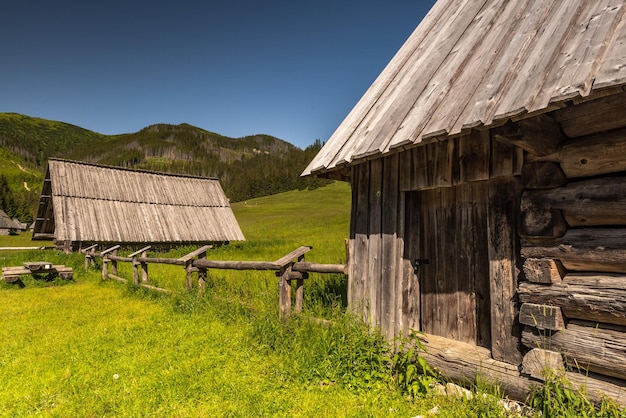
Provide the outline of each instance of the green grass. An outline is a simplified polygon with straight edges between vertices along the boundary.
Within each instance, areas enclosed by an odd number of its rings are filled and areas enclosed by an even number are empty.
[[[173,290],[172,296],[165,296],[109,280],[102,282],[97,266],[85,270],[79,254],[66,255],[50,249],[38,251],[0,251],[1,266],[43,259],[75,268],[75,281],[41,281],[25,277],[23,289],[0,282],[0,314],[3,320],[0,329],[0,417],[44,416],[61,417],[172,417],[415,417],[437,407],[439,417],[480,416],[506,416],[494,396],[476,396],[471,400],[444,398],[428,391],[428,383],[435,381],[432,376],[416,375],[409,365],[410,356],[394,356],[380,335],[345,313],[345,278],[340,275],[315,275],[305,283],[305,314],[282,322],[278,317],[278,280],[272,272],[211,271],[204,294],[184,292],[184,271],[180,266],[150,265],[150,283]],[[336,183],[318,190],[293,192],[233,205],[247,241],[210,251],[209,256],[217,259],[274,260],[302,245],[314,246],[306,260],[332,263],[345,261],[344,239],[348,236],[350,189],[346,184]],[[24,245],[24,237],[1,237],[0,246]],[[131,266],[119,263],[119,275],[131,279]],[[194,249],[190,247],[168,251],[164,256],[180,256]],[[322,326],[308,317],[323,316],[333,321]]]

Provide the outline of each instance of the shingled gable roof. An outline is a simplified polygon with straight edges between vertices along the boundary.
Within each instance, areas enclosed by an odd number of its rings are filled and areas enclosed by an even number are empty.
[[[19,221],[12,219],[2,210],[0,210],[0,229],[13,230],[17,230],[24,229]]]
[[[606,94],[609,88],[623,86],[626,82],[626,27],[624,0],[439,0],[305,170],[302,175],[325,173],[352,163],[438,138],[457,135],[466,130],[503,123],[510,119],[516,120],[564,107],[566,101],[591,99]]]
[[[52,238],[61,241],[132,243],[186,243],[236,241],[245,239],[234,216],[229,203],[217,179],[205,178],[125,169],[50,158],[41,197],[39,212],[35,223],[33,239]]]

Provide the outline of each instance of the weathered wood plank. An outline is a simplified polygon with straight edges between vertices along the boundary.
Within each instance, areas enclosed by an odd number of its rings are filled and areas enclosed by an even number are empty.
[[[381,313],[381,330],[386,336],[387,340],[392,340],[396,334],[396,304],[400,302],[396,300],[396,286],[398,274],[397,240],[398,234],[399,162],[397,154],[383,159],[382,201],[381,250],[381,279],[373,278],[380,282]]]
[[[520,175],[524,161],[524,149],[505,143],[492,138],[491,141],[491,178],[506,177],[513,175]]]
[[[458,157],[460,168],[460,181],[456,184],[467,182],[490,179],[490,163],[492,158],[491,151],[491,142],[488,130],[483,131],[473,130],[469,134],[461,135],[459,141],[459,148]],[[499,155],[493,157],[498,159]]]
[[[595,176],[623,171],[626,171],[626,130],[622,129],[588,137],[581,138],[567,142],[563,145],[560,151],[560,155],[561,167],[568,178],[587,177]],[[619,119],[625,120],[626,110]],[[603,120],[608,120],[608,116],[603,115]]]
[[[490,274],[491,327],[492,351],[494,359],[507,362],[511,364],[520,364],[522,359],[518,344],[519,327],[515,322],[518,310],[516,297],[517,285],[517,251],[515,231],[517,230],[516,219],[516,211],[519,206],[518,182],[514,179],[502,179],[492,183],[489,189],[488,222],[488,254],[490,262]]]
[[[521,251],[522,256],[526,258],[551,258],[560,260],[566,269],[578,271],[592,271],[626,273],[626,235],[626,229],[599,228],[570,229],[564,236],[553,243],[545,246],[530,246],[526,244]]]
[[[566,42],[562,46],[560,52],[555,58],[548,74],[544,76],[546,80],[544,85],[548,88],[542,88],[529,111],[540,110],[548,106],[550,101],[559,102],[581,96],[585,97],[589,95],[592,87],[596,88],[594,81],[598,68],[605,65],[603,61],[611,37],[615,32],[617,24],[621,20],[622,10],[614,0],[598,0],[591,2],[581,2],[582,7],[575,20],[571,22]]]
[[[532,326],[540,330],[559,330],[564,329],[565,323],[561,312],[561,308],[557,306],[544,305],[529,303],[522,303],[519,315],[519,322],[522,324]]]
[[[519,298],[521,302],[555,306],[561,308],[566,317],[571,318],[583,319],[626,326],[626,275],[602,275],[598,273],[589,274],[568,274],[561,283],[557,283],[550,285],[545,285],[530,283],[521,283],[519,287]]]
[[[304,255],[313,248],[309,246],[302,246],[297,249],[282,257],[278,260],[274,263],[280,266],[283,267]]]
[[[522,341],[525,346],[533,348],[537,347],[559,352],[563,354],[567,364],[573,367],[606,375],[623,379],[626,377],[626,328],[601,324],[584,321],[572,320],[563,331],[558,331],[548,335],[526,326],[522,334]]]
[[[381,327],[381,280],[383,267],[382,262],[382,233],[383,211],[382,207],[383,193],[383,159],[379,159],[370,161],[369,204],[369,231],[368,256],[369,260],[367,274],[367,278],[368,282],[367,287],[369,303],[369,315],[372,326]]]
[[[369,261],[369,226],[368,222],[369,216],[369,163],[364,163],[359,165],[354,168],[354,174],[355,180],[352,186],[353,192],[353,210],[351,222],[351,239],[352,245],[349,251],[354,260],[350,265],[351,270],[349,275],[351,295],[349,298],[350,309],[367,322],[369,317],[367,312],[368,296],[366,292],[367,286],[369,282],[367,276]]]
[[[415,260],[420,258],[419,252],[420,246],[420,227],[421,223],[419,206],[421,205],[419,192],[406,193],[405,202],[405,217],[404,252],[402,292],[402,313],[403,323],[402,334],[406,336],[409,335],[410,329],[421,331],[420,302],[420,290],[419,267],[415,264]]]
[[[620,129],[626,127],[626,119],[624,115],[626,111],[626,93],[615,94],[582,103],[575,106],[569,106],[554,112],[553,114],[555,118],[560,124],[566,136],[570,138],[576,138],[616,129]]]
[[[492,134],[495,139],[523,149],[535,155],[548,155],[557,151],[559,144],[566,140],[559,125],[552,116],[543,114],[532,118],[524,119],[514,122],[509,122],[492,130]]]

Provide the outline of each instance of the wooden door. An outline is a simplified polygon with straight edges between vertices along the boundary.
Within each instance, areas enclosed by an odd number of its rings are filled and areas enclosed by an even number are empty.
[[[488,238],[487,220],[488,208],[488,182],[465,183],[458,186],[407,193],[407,233],[408,256],[413,263],[419,284],[420,304],[420,328],[423,332],[490,348],[491,338]]]

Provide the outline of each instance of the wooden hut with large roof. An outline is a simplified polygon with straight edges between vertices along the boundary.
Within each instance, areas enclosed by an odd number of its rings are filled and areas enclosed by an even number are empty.
[[[38,211],[33,232],[33,239],[54,239],[57,245],[74,249],[97,243],[106,243],[130,245],[147,243],[161,245],[221,243],[245,239],[220,184],[217,179],[196,177],[126,169],[58,159],[49,159]]]
[[[499,381],[511,396],[523,399],[531,385],[543,379],[545,365],[562,370],[575,386],[585,386],[591,398],[599,399],[599,390],[626,404],[626,9],[624,0],[439,0],[302,174],[350,181],[353,195],[350,235],[349,306],[389,337],[414,329],[423,332],[429,362],[450,378],[464,382],[481,374]]]

